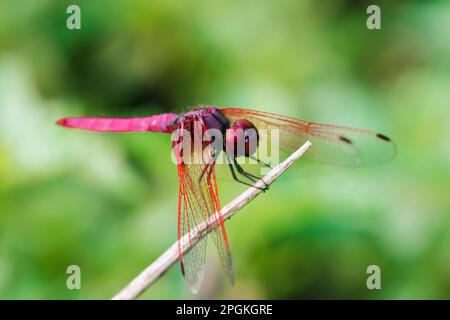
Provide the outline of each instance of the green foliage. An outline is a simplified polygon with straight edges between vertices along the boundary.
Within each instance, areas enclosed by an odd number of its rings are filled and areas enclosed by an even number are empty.
[[[170,161],[170,136],[161,134],[104,134],[65,130],[53,124],[58,117],[82,115],[129,116],[184,110],[199,104],[253,108],[316,121],[371,129],[386,133],[394,139],[399,151],[395,160],[385,165],[348,171],[321,177],[281,179],[227,223],[235,265],[236,286],[229,286],[214,253],[208,256],[207,279],[200,298],[450,298],[450,200],[449,87],[450,45],[445,33],[450,19],[450,4],[446,1],[391,1],[382,4],[382,30],[366,29],[366,6],[352,1],[187,1],[100,1],[80,1],[83,29],[70,31],[66,27],[66,7],[71,3],[64,1],[0,1],[0,298],[76,298],[95,299],[111,297],[176,240],[177,186],[176,168]],[[144,294],[142,298],[192,298],[176,265]],[[366,268],[373,263],[381,267],[383,289],[371,291],[366,288]],[[82,267],[81,291],[66,289],[66,268],[73,263]],[[221,182],[223,203],[239,192],[232,184]]]

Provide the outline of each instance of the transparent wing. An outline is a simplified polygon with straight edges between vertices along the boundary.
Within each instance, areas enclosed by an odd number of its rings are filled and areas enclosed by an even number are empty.
[[[211,231],[210,234],[218,250],[221,262],[227,272],[228,277],[233,284],[234,278],[229,244],[222,215],[215,175],[215,169],[214,165],[210,166],[205,172],[205,166],[208,162],[196,163],[179,161],[178,165],[179,187],[178,222],[179,258],[183,274],[186,279],[190,284],[193,292],[198,292],[202,282],[207,242],[207,238],[197,239],[189,237],[182,237],[186,234],[198,234],[198,223],[206,222]],[[183,241],[188,241],[190,245],[195,244],[188,252],[182,252],[181,248],[185,247]],[[214,219],[210,219],[212,214],[215,214]],[[189,127],[189,123],[185,126]]]
[[[197,225],[205,219],[202,214],[204,210],[198,208],[203,205],[201,200],[199,201],[198,197],[200,189],[194,182],[188,169],[182,165],[178,165],[179,183],[178,223],[178,240],[179,260],[181,267],[182,273],[186,280],[190,283],[192,292],[197,293],[201,285],[203,278],[203,268],[205,261],[206,248],[207,242],[206,237],[200,239],[195,237],[199,231]],[[187,246],[183,241],[187,241],[191,249],[186,252],[181,251]],[[183,235],[189,235],[186,237]]]
[[[235,108],[224,108],[219,110],[232,122],[238,119],[246,119],[250,121],[257,127],[260,137],[259,151],[264,144],[270,153],[277,148],[282,160],[309,140],[312,144],[311,148],[302,159],[326,165],[346,167],[365,166],[379,164],[391,160],[396,154],[396,146],[387,136],[373,131],[304,121],[297,119],[259,111]]]

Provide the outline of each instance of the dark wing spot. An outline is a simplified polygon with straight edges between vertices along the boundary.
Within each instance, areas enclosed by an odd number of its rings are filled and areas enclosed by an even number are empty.
[[[350,144],[352,144],[352,141],[348,138],[343,136],[339,136],[339,139],[344,142]]]
[[[388,137],[380,133],[377,133],[376,136],[381,139],[385,141],[389,141],[388,142],[392,140]]]

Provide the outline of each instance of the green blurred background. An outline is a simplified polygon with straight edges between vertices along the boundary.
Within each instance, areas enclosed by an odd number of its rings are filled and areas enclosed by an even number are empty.
[[[398,146],[398,156],[390,163],[376,167],[356,169],[319,177],[279,181],[227,223],[235,267],[236,285],[230,286],[211,247],[206,267],[207,279],[199,295],[193,296],[184,282],[177,264],[148,290],[141,298],[361,298],[365,299],[450,298],[450,76],[450,2],[446,1],[256,1],[174,1],[170,0],[88,1],[0,1],[0,299],[109,299],[176,240],[177,198],[177,170],[170,160],[170,136],[156,133],[106,134],[68,130],[53,125],[58,117],[84,115],[131,116],[173,111],[182,112],[200,103],[228,107],[249,107],[310,120],[371,129],[390,135]],[[66,6],[76,3],[81,7],[82,30],[69,31],[66,27]],[[373,2],[381,6],[382,30],[366,29],[366,7]],[[81,290],[66,289],[66,267],[73,264],[81,266]],[[381,266],[381,290],[366,289],[367,267],[373,264]],[[222,191],[223,203],[241,190],[223,182]]]

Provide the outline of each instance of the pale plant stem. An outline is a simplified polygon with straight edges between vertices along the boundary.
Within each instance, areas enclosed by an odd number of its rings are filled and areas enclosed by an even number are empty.
[[[153,283],[165,273],[178,259],[178,242],[176,242],[156,260],[151,264],[124,288],[111,299],[115,300],[130,300],[135,299],[141,294]],[[272,169],[260,180],[256,182],[254,187],[250,187],[237,197],[222,208],[221,212],[224,220],[228,219],[262,192],[265,185],[270,185],[310,148],[311,144],[308,140],[307,142],[292,154],[284,161]],[[206,221],[202,222],[188,234],[184,235],[181,240],[182,248],[183,253],[188,251],[192,247],[212,230],[211,226],[217,226],[218,215],[214,212]]]

